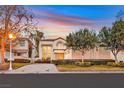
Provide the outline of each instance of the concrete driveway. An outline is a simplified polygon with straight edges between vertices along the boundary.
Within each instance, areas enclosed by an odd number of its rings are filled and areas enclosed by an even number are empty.
[[[43,73],[54,73],[58,72],[58,71],[55,65],[53,64],[33,64],[25,66],[24,66],[15,70],[3,72],[6,74],[25,74],[36,73],[34,74]]]

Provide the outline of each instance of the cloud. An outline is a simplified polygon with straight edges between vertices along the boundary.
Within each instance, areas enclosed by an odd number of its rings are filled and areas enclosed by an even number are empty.
[[[54,36],[59,36],[63,35],[62,36],[66,35],[71,32],[73,31],[77,31],[78,29],[88,27],[86,28],[93,29],[91,28],[96,29],[98,30],[102,25],[103,25],[107,23],[107,24],[111,22],[113,20],[107,19],[92,19],[88,18],[90,19],[84,17],[74,16],[68,14],[64,15],[66,14],[55,13],[54,11],[42,10],[37,10],[32,9],[31,11],[35,16],[35,21],[36,19],[39,23],[39,28],[42,29],[43,29],[43,31],[46,35],[51,36],[49,35]]]
[[[59,14],[54,12],[42,10],[33,10],[32,12],[35,14],[38,20],[43,21],[52,22],[50,23],[58,24],[64,26],[73,26],[88,25],[92,25],[96,23],[96,20],[86,18],[73,16],[69,15]]]

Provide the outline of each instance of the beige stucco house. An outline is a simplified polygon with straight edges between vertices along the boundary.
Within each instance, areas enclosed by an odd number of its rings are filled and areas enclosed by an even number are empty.
[[[39,58],[44,60],[48,59],[52,60],[67,59],[71,59],[72,57],[72,52],[71,54],[72,51],[67,49],[66,44],[66,42],[63,38],[59,37],[58,38],[52,39],[42,39],[39,46],[39,50],[40,54],[39,52]]]
[[[60,37],[52,39],[42,39],[39,46],[39,58],[43,60],[48,60],[46,59],[53,60],[69,59],[81,59],[82,57],[81,52],[79,51],[75,51],[71,49],[69,49],[66,47],[66,43],[65,39],[64,39]],[[84,55],[83,56],[84,59],[114,59],[114,57],[110,50],[107,50],[107,49],[103,47],[98,47],[100,48],[91,49],[90,51],[86,51]],[[118,55],[119,62],[120,61],[124,61],[124,51],[121,51]]]
[[[30,40],[27,38],[18,38],[14,43],[13,41],[12,48],[12,57],[13,61],[15,59],[28,59],[29,57],[29,53],[28,55],[29,49],[29,44],[31,44]],[[10,55],[9,51],[5,51],[5,59],[9,59],[8,60],[10,59]],[[0,64],[1,62],[1,48],[0,50]]]

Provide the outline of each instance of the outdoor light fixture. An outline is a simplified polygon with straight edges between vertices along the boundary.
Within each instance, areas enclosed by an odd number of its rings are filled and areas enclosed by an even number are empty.
[[[15,36],[11,33],[9,34],[10,44],[10,61],[9,70],[12,70],[12,40],[14,37]]]
[[[13,37],[13,34],[9,34],[9,39],[13,39],[14,35]]]

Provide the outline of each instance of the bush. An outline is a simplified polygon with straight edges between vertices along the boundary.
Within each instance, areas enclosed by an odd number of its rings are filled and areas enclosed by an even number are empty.
[[[109,66],[120,67],[124,67],[124,62],[117,62],[119,63],[112,62],[108,62],[107,65]]]
[[[62,65],[67,64],[74,65],[77,60],[52,60],[52,63],[56,65]]]
[[[39,59],[34,62],[36,63],[51,63],[51,61],[49,60],[43,60]]]
[[[107,65],[108,62],[114,62],[114,60],[108,59],[87,59],[83,61],[86,62],[91,62],[92,65]]]
[[[14,62],[23,63],[30,63],[30,60],[28,59],[15,59]]]
[[[91,62],[76,62],[75,65],[83,67],[88,67],[92,65]]]
[[[114,60],[108,59],[84,59],[84,62],[88,63],[86,62],[91,62],[92,65],[107,65],[108,62],[114,62]],[[81,62],[83,60],[79,59],[71,59],[73,60],[69,59],[64,59],[66,60],[52,60],[52,63],[57,65],[68,64],[72,64],[72,65],[76,63],[77,62]]]
[[[11,62],[15,63],[30,63],[30,60],[28,59],[15,59],[15,60]],[[8,59],[7,62],[10,62]]]

